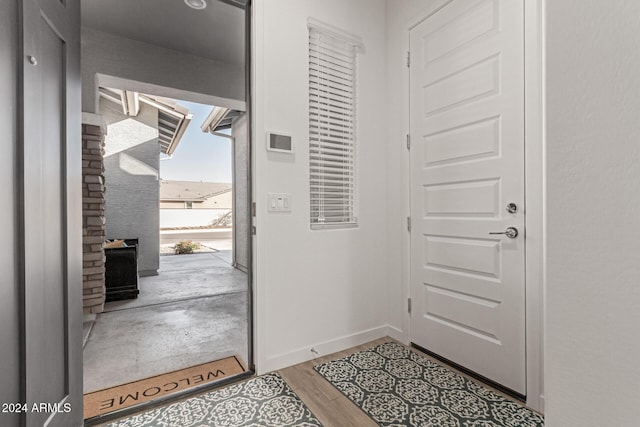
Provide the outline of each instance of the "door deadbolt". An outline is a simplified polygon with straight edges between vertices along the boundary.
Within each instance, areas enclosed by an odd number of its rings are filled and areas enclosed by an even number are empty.
[[[511,202],[506,205],[506,211],[509,213],[516,213],[518,209],[518,207],[516,203]]]

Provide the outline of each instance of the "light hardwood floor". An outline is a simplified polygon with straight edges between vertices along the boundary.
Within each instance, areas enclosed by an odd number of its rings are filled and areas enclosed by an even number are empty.
[[[323,424],[326,427],[376,427],[379,425],[373,421],[359,408],[313,369],[315,365],[344,357],[351,354],[386,342],[393,341],[401,345],[398,341],[386,337],[330,355],[319,357],[309,361],[277,371],[282,377]],[[430,360],[445,366],[449,369],[473,381],[478,381],[465,374],[413,348],[404,346]],[[510,400],[522,405],[522,403],[503,393],[483,383],[483,385]]]
[[[325,427],[377,427],[378,425],[359,408],[313,369],[315,365],[344,357],[355,352],[369,348],[391,340],[388,338],[384,338],[329,355],[317,358],[310,361],[277,371]]]

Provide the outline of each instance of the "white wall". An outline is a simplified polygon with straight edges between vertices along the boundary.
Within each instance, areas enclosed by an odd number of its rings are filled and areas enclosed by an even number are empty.
[[[83,111],[95,113],[97,106],[97,82],[108,87],[135,90],[140,92],[244,110],[245,88],[244,67],[240,65],[232,65],[164,48],[83,27],[82,32],[82,83]],[[136,82],[135,87],[123,87],[122,80]]]
[[[231,209],[163,209],[159,209],[160,227],[162,229],[178,227],[187,227],[210,226],[212,222],[231,211]]]
[[[254,131],[255,169],[254,184],[257,207],[256,334],[258,371],[263,372],[312,358],[311,347],[324,354],[387,335],[387,289],[389,282],[388,256],[389,232],[387,225],[388,208],[385,75],[385,0],[265,0],[254,4]],[[307,17],[313,17],[362,37],[366,51],[359,56],[358,89],[358,127],[359,227],[354,229],[310,231],[309,222],[308,131],[308,38]],[[293,134],[295,155],[265,153],[265,133],[269,129]],[[292,193],[292,213],[266,213],[267,191]]]
[[[555,0],[546,2],[547,192],[546,374],[546,425],[550,427],[597,426],[633,427],[638,425],[640,395],[640,213],[640,5],[638,1]]]

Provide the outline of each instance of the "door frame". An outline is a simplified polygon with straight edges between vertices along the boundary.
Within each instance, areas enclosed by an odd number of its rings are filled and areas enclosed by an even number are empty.
[[[84,426],[91,426],[106,422],[110,420],[159,407],[200,394],[210,389],[220,387],[249,377],[256,374],[256,323],[255,270],[255,236],[251,232],[255,222],[254,195],[255,187],[253,162],[254,152],[252,137],[253,131],[253,99],[252,94],[253,46],[252,42],[253,4],[252,0],[218,0],[243,9],[245,16],[245,102],[241,101],[204,94],[191,92],[181,89],[133,80],[127,78],[99,73],[95,73],[95,81],[92,87],[97,93],[99,85],[148,93],[166,97],[242,110],[246,115],[247,125],[247,216],[249,231],[247,239],[247,298],[248,302],[247,313],[247,331],[248,359],[246,363],[247,371],[232,377],[157,399],[117,411],[84,420]],[[106,127],[98,108],[96,113],[82,112],[82,123]],[[81,373],[85,370],[82,358],[79,367]],[[244,1],[244,9],[239,5]],[[232,162],[236,159],[234,151]],[[100,101],[96,95],[96,104]],[[78,111],[83,109],[78,105]],[[237,239],[234,233],[233,240]]]
[[[525,221],[526,239],[525,243],[526,355],[526,405],[531,408],[544,413],[544,386],[543,382],[544,362],[544,256],[545,234],[544,216],[545,210],[544,112],[544,0],[524,0],[524,8],[525,116]],[[411,250],[410,231],[403,234],[402,266],[405,271],[403,278],[403,291],[405,299],[411,298]],[[407,23],[404,44],[405,51],[409,52],[410,31],[415,27],[447,5],[454,0],[443,0]],[[409,184],[409,188],[403,192],[404,204],[408,218],[411,214],[411,190],[410,151],[406,150],[403,154],[403,163],[405,174],[403,181]],[[410,90],[409,67],[404,76],[403,100],[409,112],[404,124],[407,136],[410,132]],[[405,312],[403,322],[405,332],[404,337],[407,344],[411,341],[410,314]]]

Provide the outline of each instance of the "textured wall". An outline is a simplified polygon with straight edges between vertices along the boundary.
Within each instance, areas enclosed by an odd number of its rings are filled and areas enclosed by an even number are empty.
[[[638,336],[640,314],[640,141],[640,1],[554,0],[546,2],[547,207],[546,360],[546,425],[550,427],[601,426],[632,427],[638,425],[640,394],[640,342]]]
[[[101,112],[108,126],[107,136],[105,141],[106,233],[107,239],[124,238],[139,238],[138,269],[141,276],[157,274],[159,266],[159,184],[158,177],[160,149],[157,140],[157,123],[158,117],[156,109],[141,102],[140,114],[135,117],[124,116],[118,106],[108,101],[101,101]]]
[[[248,157],[249,153],[248,148],[247,129],[248,125],[246,113],[233,121],[232,130],[232,134],[234,137],[234,175],[233,179],[234,219],[233,227],[234,233],[234,261],[237,267],[243,271],[248,271],[249,251],[249,231],[251,226],[252,218],[250,218],[248,192],[248,187],[249,183],[248,176]]]

